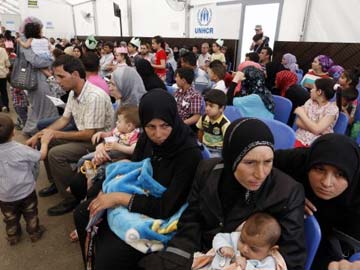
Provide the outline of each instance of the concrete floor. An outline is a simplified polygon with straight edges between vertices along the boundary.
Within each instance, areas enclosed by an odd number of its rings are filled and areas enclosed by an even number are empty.
[[[58,194],[45,198],[38,197],[39,203],[38,207],[40,223],[45,226],[47,230],[39,241],[35,243],[31,243],[25,229],[25,224],[22,219],[22,224],[23,234],[20,243],[14,246],[9,246],[6,239],[4,222],[0,221],[0,270],[21,270],[25,269],[38,270],[47,270],[53,268],[57,270],[82,270],[83,266],[81,258],[81,252],[78,242],[72,243],[69,239],[68,235],[74,228],[72,213],[57,217],[51,217],[47,215],[46,210],[50,207],[61,201],[61,197]],[[41,169],[36,188],[38,190],[48,185],[48,182],[43,164],[41,164]],[[23,143],[27,139],[17,130],[15,140]],[[16,121],[16,115],[12,109],[9,115]],[[0,213],[0,220],[2,220],[2,214]]]

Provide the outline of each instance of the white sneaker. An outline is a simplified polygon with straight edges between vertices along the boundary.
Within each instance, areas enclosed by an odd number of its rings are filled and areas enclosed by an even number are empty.
[[[8,112],[8,108],[5,106],[2,107],[2,112]]]

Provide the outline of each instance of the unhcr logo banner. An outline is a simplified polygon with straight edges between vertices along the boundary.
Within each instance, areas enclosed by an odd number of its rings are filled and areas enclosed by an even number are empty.
[[[212,8],[208,7],[201,7],[197,10],[196,17],[196,25],[194,29],[195,34],[199,34],[212,35],[214,34],[214,29],[212,26],[212,20],[213,12]]]

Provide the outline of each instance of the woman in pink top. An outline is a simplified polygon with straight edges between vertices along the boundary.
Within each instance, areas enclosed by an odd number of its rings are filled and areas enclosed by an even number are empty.
[[[155,69],[155,73],[164,81],[165,81],[166,75],[166,62],[167,56],[165,50],[165,43],[162,37],[160,36],[156,36],[152,38],[152,47],[155,52],[156,52],[154,56],[153,61],[152,67]]]
[[[105,81],[105,80],[101,78],[98,74],[99,64],[99,59],[97,55],[93,52],[88,52],[82,59],[82,61],[84,65],[86,73],[86,80],[102,89],[103,90],[108,94],[110,93],[108,85]]]

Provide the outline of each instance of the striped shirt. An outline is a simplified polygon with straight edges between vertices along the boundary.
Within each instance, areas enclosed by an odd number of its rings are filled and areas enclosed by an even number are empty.
[[[74,91],[70,92],[63,116],[69,118],[73,116],[76,125],[79,131],[89,129],[103,130],[106,131],[110,130],[113,122],[113,117],[114,113],[110,98],[103,90],[87,81],[84,85],[80,95],[76,97]]]

